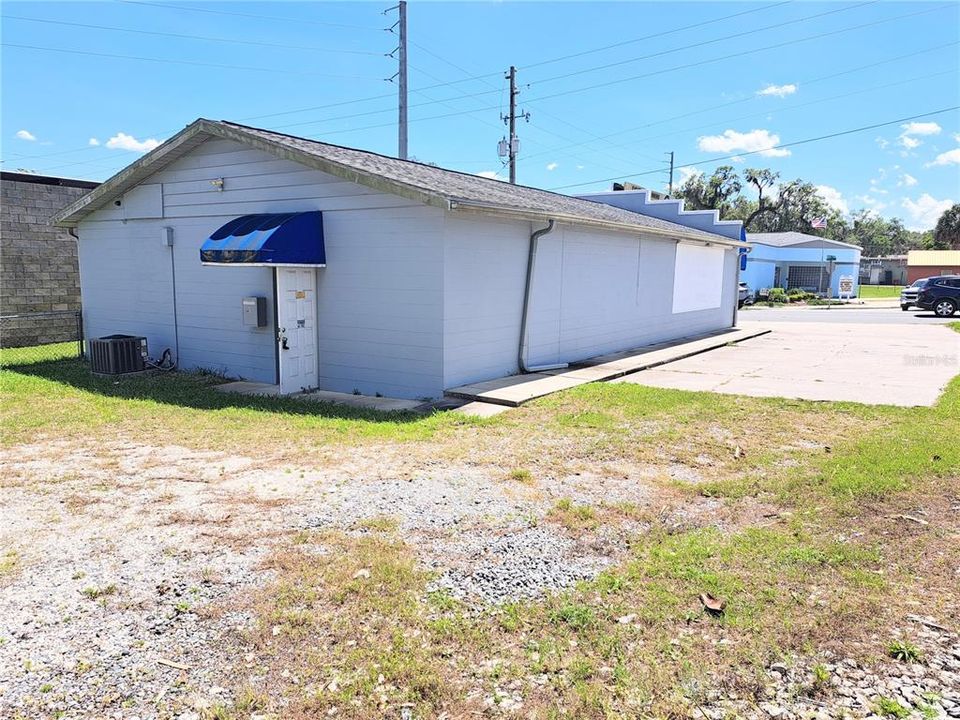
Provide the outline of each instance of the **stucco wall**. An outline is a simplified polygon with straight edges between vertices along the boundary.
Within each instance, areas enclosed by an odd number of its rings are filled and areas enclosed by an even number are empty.
[[[96,184],[40,177],[33,178],[4,173],[0,178],[0,314],[5,315],[59,311],[80,310],[80,286],[75,239],[64,230],[50,225],[49,219],[53,213],[89,191]],[[62,320],[42,320],[4,321],[0,341],[6,346],[23,346],[74,339],[76,330],[74,319],[67,318]]]

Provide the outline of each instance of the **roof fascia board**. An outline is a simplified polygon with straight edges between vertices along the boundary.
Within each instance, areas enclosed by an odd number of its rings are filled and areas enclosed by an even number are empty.
[[[546,221],[552,219],[559,223],[594,227],[602,229],[639,235],[655,235],[664,239],[689,241],[737,247],[747,247],[750,243],[741,243],[722,236],[704,233],[704,235],[662,229],[595,219],[590,219],[568,214],[531,210],[504,208],[499,206],[457,199],[451,203],[451,210],[470,213],[501,216],[507,218],[527,221],[534,220]]]
[[[79,200],[67,206],[51,218],[54,224],[63,227],[75,227],[84,216],[98,209],[115,197],[123,193],[180,156],[174,153],[196,135],[201,134],[236,141],[283,159],[291,161],[373,189],[444,209],[449,209],[448,200],[442,196],[366,173],[266,139],[240,129],[201,119],[196,121],[154,150],[140,158]]]
[[[202,121],[196,121],[156,148],[135,161],[90,192],[54,214],[51,218],[52,225],[63,227],[75,227],[81,218],[100,208],[116,196],[123,193],[130,187],[134,186],[154,172],[158,163],[169,162],[179,157],[178,150],[202,131]]]

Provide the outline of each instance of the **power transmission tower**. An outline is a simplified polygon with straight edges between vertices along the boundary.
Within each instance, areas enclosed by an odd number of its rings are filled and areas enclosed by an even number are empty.
[[[407,63],[407,33],[406,0],[401,0],[397,5],[388,9],[383,14],[398,9],[399,19],[387,30],[399,33],[399,45],[388,56],[393,58],[396,53],[398,60],[398,71],[388,80],[392,81],[396,78],[398,82],[398,157],[402,159],[408,159],[408,132],[407,109],[408,104]]]
[[[510,184],[516,184],[516,161],[519,150],[519,139],[516,135],[516,119],[522,118],[529,122],[530,116],[529,112],[517,114],[516,109],[516,96],[520,93],[516,86],[516,66],[511,66],[505,78],[509,80],[509,115],[500,117],[509,128],[509,137],[501,140],[499,146],[499,155],[508,157],[509,167],[509,180]]]
[[[669,155],[669,172],[668,193],[668,197],[672,197],[673,192],[674,170],[674,151],[670,151],[669,153],[664,153]]]

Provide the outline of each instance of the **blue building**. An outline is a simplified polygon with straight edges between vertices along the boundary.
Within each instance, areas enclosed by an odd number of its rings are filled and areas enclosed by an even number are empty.
[[[858,289],[861,248],[851,244],[797,232],[777,233],[748,233],[746,239],[753,246],[746,258],[745,268],[741,270],[740,279],[748,284],[753,292],[776,287],[788,290],[794,288],[826,295],[829,287],[829,297],[838,297],[841,277],[852,277],[852,295],[856,296]]]

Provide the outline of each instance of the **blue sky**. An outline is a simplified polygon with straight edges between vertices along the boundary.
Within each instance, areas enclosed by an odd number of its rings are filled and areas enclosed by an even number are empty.
[[[829,139],[771,151],[771,147],[960,106],[960,2],[785,2],[762,3],[694,2],[600,3],[495,2],[487,3],[411,2],[408,6],[410,82],[410,155],[464,172],[506,176],[495,149],[505,129],[498,115],[507,108],[505,68],[518,66],[519,108],[530,113],[530,123],[520,123],[519,183],[571,192],[605,189],[613,177],[659,188],[666,183],[665,152],[674,151],[678,167],[675,180],[722,163],[711,159],[762,150],[731,161],[739,167],[771,167],[787,179],[800,177],[822,187],[826,199],[847,212],[866,207],[918,229],[931,227],[943,209],[960,198],[960,112],[954,110]],[[103,180],[197,117],[225,119],[389,154],[396,153],[396,86],[384,81],[395,72],[395,37],[385,30],[396,16],[382,13],[392,3],[186,2],[4,2],[2,8],[2,168]]]

